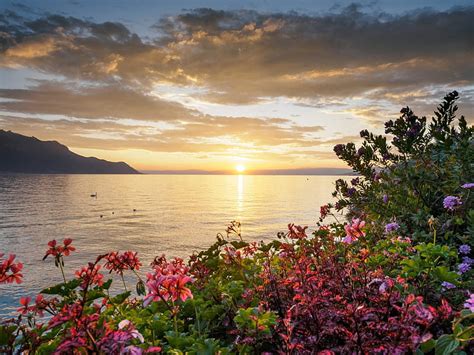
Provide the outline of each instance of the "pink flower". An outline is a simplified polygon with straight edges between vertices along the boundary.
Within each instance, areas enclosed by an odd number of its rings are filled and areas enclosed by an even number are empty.
[[[465,308],[470,310],[470,311],[474,313],[474,293],[470,294],[469,298],[465,301],[464,306]]]
[[[194,280],[190,277],[185,275],[163,275],[155,279],[148,281],[147,284],[149,291],[148,295],[144,299],[144,305],[147,306],[150,302],[163,300],[166,301],[170,299],[174,302],[179,299],[184,302],[189,298],[193,298],[191,290],[185,285]]]
[[[365,226],[365,221],[361,221],[360,219],[353,219],[351,223],[346,224],[344,228],[346,233],[346,235],[344,239],[343,240],[344,243],[346,243],[350,244],[355,241],[359,238],[366,235],[363,229]]]

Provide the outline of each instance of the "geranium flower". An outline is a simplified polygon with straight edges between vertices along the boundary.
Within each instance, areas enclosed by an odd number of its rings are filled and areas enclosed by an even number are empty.
[[[142,265],[137,256],[137,252],[127,251],[121,254],[118,252],[111,252],[105,257],[106,261],[104,267],[109,270],[117,273],[118,274],[123,274],[124,271],[129,270],[139,270],[141,265]]]
[[[364,228],[366,223],[357,218],[358,219],[353,219],[351,223],[344,226],[345,232],[346,230],[346,236],[343,240],[344,243],[346,243],[350,244],[355,241],[359,238],[363,236],[365,236],[365,232],[361,229]]]
[[[57,259],[61,258],[63,256],[69,256],[71,252],[76,250],[76,248],[71,245],[72,241],[72,239],[71,238],[67,238],[63,240],[63,246],[58,246],[56,240],[52,240],[48,242],[48,246],[49,248],[46,252],[43,258],[44,261],[49,255],[50,255],[56,258]]]
[[[23,276],[21,272],[23,268],[23,264],[19,262],[15,263],[16,256],[14,254],[10,254],[8,258],[4,260],[0,263],[0,284],[5,283],[11,283],[15,282],[19,285],[22,281]],[[0,253],[0,259],[5,255]]]
[[[465,189],[470,189],[474,188],[474,183],[466,183],[461,186],[461,187]]]
[[[306,232],[307,226],[303,227],[290,223],[292,224],[288,224],[289,233],[289,237],[293,239],[302,239],[307,237]]]
[[[324,220],[326,218],[330,211],[331,206],[329,204],[325,204],[327,205],[320,206],[320,216],[321,220]]]
[[[70,244],[72,243],[72,239],[71,238],[67,238],[63,240],[64,248],[63,246],[62,251],[63,255],[68,256],[69,256],[71,252],[77,250]]]
[[[148,281],[147,285],[149,292],[144,299],[144,305],[146,306],[153,301],[167,300],[171,299],[173,302],[179,299],[184,302],[187,298],[193,298],[191,290],[184,285],[194,280],[190,277],[185,275],[163,275],[158,278]]]
[[[29,297],[21,297],[20,300],[21,307],[17,309],[18,312],[24,315],[28,314],[31,310],[31,307],[29,307],[29,302],[30,304],[31,298]]]
[[[79,270],[75,272],[76,277],[82,280],[81,286],[83,289],[90,285],[95,284],[99,286],[103,285],[103,274],[99,273],[100,265],[89,263],[88,266],[83,267]]]

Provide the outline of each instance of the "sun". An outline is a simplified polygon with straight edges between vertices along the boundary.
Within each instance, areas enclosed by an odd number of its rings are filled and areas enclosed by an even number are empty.
[[[236,165],[235,170],[240,173],[244,172],[246,169],[244,165],[238,164],[240,165]]]

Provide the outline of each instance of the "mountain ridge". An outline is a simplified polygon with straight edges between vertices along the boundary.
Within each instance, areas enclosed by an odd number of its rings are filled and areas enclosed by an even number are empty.
[[[50,174],[141,174],[125,162],[113,162],[93,157],[85,157],[73,152],[66,146],[56,141],[43,141],[35,137],[30,137],[13,132],[0,129],[0,172],[9,173],[27,173]]]

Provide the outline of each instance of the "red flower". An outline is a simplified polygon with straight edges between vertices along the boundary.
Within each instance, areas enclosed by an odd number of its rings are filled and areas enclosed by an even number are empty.
[[[24,315],[28,314],[31,310],[31,307],[29,307],[29,302],[30,304],[31,298],[29,297],[21,297],[20,300],[20,304],[23,306],[19,308],[18,307],[17,311]]]
[[[105,258],[106,258],[105,268],[118,274],[122,274],[126,270],[139,270],[141,265],[142,265],[137,256],[137,252],[127,251],[122,254],[118,252],[112,252],[108,254]]]
[[[330,211],[331,207],[329,204],[325,204],[327,205],[320,206],[320,219],[323,220],[326,218]]]
[[[8,258],[0,262],[0,284],[5,283],[11,283],[15,282],[19,285],[22,281],[22,276],[21,271],[23,268],[23,264],[19,262],[17,263],[14,262],[16,256],[14,254],[10,254]],[[5,255],[0,253],[0,259]]]
[[[103,275],[99,271],[101,267],[100,265],[89,263],[88,266],[83,267],[79,270],[75,272],[76,277],[82,280],[81,287],[84,289],[91,285],[95,284],[99,286],[103,285]]]
[[[303,227],[296,225],[292,223],[293,224],[288,224],[289,233],[288,233],[290,238],[295,239],[302,239],[307,237],[306,232],[307,226]]]
[[[69,256],[71,252],[77,250],[70,244],[72,243],[72,239],[71,238],[67,238],[63,240],[64,245],[63,249],[63,253],[65,256]]]
[[[67,238],[63,240],[63,245],[65,246],[57,246],[57,242],[56,240],[52,240],[48,242],[49,249],[47,250],[45,255],[43,258],[44,261],[49,255],[53,256],[57,259],[61,258],[64,254],[64,256],[69,256],[71,252],[77,250],[71,244],[73,239]]]

